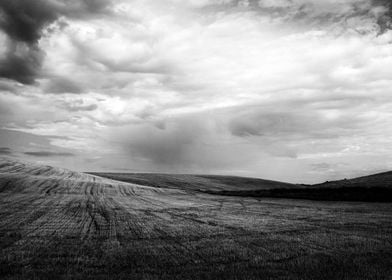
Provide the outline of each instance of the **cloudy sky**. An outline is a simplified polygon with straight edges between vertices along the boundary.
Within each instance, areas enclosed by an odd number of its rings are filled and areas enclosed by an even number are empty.
[[[83,171],[206,173],[252,176],[294,182],[314,182],[361,175],[392,169],[392,7],[388,1],[366,0],[159,0],[33,0],[0,0],[0,154]]]

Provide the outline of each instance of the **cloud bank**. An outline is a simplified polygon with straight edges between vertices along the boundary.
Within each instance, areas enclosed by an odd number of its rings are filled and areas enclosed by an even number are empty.
[[[229,174],[261,177],[294,182],[315,182],[391,169],[392,107],[392,46],[391,3],[379,0],[272,0],[137,1],[78,0],[72,1],[50,0],[28,1],[4,1],[0,2],[0,121],[4,142],[1,146],[10,147],[17,156],[39,157],[41,161],[84,170],[118,170]],[[15,146],[8,145],[23,134],[35,140]]]

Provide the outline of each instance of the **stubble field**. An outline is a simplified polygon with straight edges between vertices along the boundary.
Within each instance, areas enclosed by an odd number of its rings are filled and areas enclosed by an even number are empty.
[[[16,161],[4,158],[0,160],[0,278],[7,279],[339,279],[392,279],[392,207],[391,203],[334,202],[214,195],[187,189],[153,187],[116,181],[82,173]]]

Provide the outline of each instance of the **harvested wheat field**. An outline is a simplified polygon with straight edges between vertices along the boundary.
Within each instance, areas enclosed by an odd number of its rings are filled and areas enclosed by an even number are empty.
[[[335,202],[217,195],[200,192],[194,189],[146,186],[122,182],[77,172],[2,158],[0,164],[0,278],[6,279],[273,279],[392,279],[392,205],[388,203],[352,202]]]

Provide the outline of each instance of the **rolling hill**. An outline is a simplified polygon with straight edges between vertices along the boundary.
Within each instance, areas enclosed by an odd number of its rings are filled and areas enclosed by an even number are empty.
[[[203,188],[196,190],[189,186],[182,188],[180,183],[174,186],[162,179],[164,188],[117,181],[88,174],[6,158],[0,158],[0,279],[375,279],[389,279],[392,275],[392,204],[385,203],[329,202],[210,194],[202,190],[208,187],[206,180],[215,180],[221,191],[232,190],[242,179],[231,184],[227,178],[206,176],[201,178]],[[160,179],[155,177],[154,183],[158,185]]]
[[[374,188],[387,188],[392,189],[392,171],[388,171],[390,172],[385,172],[364,176],[359,177],[351,179],[346,179],[333,181],[329,181],[319,184],[311,185],[317,188],[321,187],[326,188],[347,187],[351,187]]]
[[[160,188],[173,188],[191,191],[207,192],[212,191],[218,192],[221,191],[230,191],[247,190],[247,191],[263,189],[284,188],[294,187],[295,185],[283,182],[252,178],[233,176],[205,175],[175,174],[142,173],[100,173],[96,172],[91,174],[115,180],[149,186]]]
[[[386,172],[357,178],[334,181],[311,185],[299,184],[291,184],[283,182],[251,178],[231,176],[175,174],[131,173],[90,173],[95,175],[115,180],[160,188],[171,188],[188,191],[193,191],[219,195],[232,196],[255,197],[268,197],[319,200],[332,201],[347,201],[392,202],[392,172]]]

